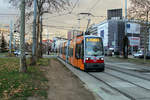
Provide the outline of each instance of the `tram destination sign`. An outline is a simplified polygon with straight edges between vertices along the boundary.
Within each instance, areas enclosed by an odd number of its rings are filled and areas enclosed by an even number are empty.
[[[87,38],[86,41],[89,42],[100,42],[100,39],[98,38]]]

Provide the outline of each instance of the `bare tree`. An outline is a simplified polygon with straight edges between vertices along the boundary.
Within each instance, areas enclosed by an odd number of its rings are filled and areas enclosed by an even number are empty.
[[[129,9],[128,10],[128,17],[132,19],[132,18],[136,19],[145,20],[146,22],[147,18],[147,15],[149,15],[150,9],[150,0],[130,0],[131,4]]]
[[[147,41],[148,33],[147,35],[149,27],[148,26],[149,16],[150,12],[149,14],[150,10],[150,0],[129,0],[131,1],[131,5],[128,11],[128,17],[131,19],[136,19],[144,21],[142,22],[143,25],[143,22],[145,22],[147,23],[143,26],[146,26],[146,31],[144,33],[144,60],[145,62],[147,49],[146,43],[147,45]]]
[[[42,49],[41,51],[42,47],[41,47],[42,45],[42,22],[40,22],[40,18],[42,18],[43,14],[48,13],[53,14],[51,13],[58,12],[68,9],[66,8],[70,6],[70,0],[37,0],[37,23],[36,26],[37,24],[36,28],[37,26],[36,40],[37,38],[36,43],[37,41],[36,46],[36,57],[41,57],[42,55]],[[30,12],[27,14],[25,15],[29,18],[33,13],[31,13],[31,8],[33,8],[33,0],[26,0],[26,5],[28,10],[29,8]],[[19,5],[19,1],[21,0],[9,0],[11,4],[12,3],[14,6],[18,6]],[[37,60],[34,60],[38,58],[35,58],[31,60],[35,61]],[[40,41],[40,45],[39,43]]]
[[[26,60],[25,51],[25,44],[24,46],[25,42],[25,0],[22,0],[20,5],[21,15],[21,19],[20,26],[21,24],[20,30],[21,34],[20,32],[20,50],[21,52],[20,57],[20,72],[26,72],[27,70]]]
[[[38,11],[37,22],[37,46],[38,50],[36,52],[37,57],[42,57],[42,29],[43,31],[42,26],[43,28],[42,23],[43,22],[39,22],[42,21],[42,17],[44,13],[49,13],[58,12],[64,10],[68,7],[70,3],[69,4],[69,0],[37,0]],[[41,20],[40,19],[41,17]]]

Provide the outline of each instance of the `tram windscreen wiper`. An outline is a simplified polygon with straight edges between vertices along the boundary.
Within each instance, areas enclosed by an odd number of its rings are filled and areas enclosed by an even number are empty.
[[[93,56],[97,57],[99,55],[95,54]]]

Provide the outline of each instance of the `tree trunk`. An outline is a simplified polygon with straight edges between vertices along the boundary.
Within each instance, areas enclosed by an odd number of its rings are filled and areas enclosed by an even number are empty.
[[[36,0],[34,0],[34,15],[33,28],[33,39],[32,43],[33,41],[32,46],[32,52],[31,65],[36,65],[36,60],[37,62],[36,55],[36,48],[37,50],[36,46],[37,48],[36,43],[36,23],[37,9],[37,4]]]
[[[148,29],[149,29],[148,26],[148,22],[149,14],[148,16],[149,12],[150,11],[147,11],[146,16],[146,31],[144,35],[144,64],[146,60],[147,50],[147,33],[149,32]]]
[[[127,36],[125,34],[123,41],[123,56],[126,60],[128,57],[128,47],[129,41]]]
[[[39,54],[39,58],[42,58],[43,54],[42,49],[42,36],[43,28],[42,17],[41,15],[40,22],[40,41]]]
[[[21,31],[20,36],[20,52],[21,50],[20,59],[20,72],[27,72],[26,58],[25,53],[25,0],[22,0],[21,5],[21,26],[20,33]]]
[[[37,61],[39,58],[39,46],[40,48],[39,44],[40,32],[40,15],[38,15],[37,20],[37,37],[36,42],[37,48],[36,53]]]

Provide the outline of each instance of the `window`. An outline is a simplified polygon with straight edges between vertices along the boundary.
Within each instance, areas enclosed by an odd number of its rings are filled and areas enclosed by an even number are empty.
[[[82,58],[81,57],[81,44],[76,44],[75,57],[78,59]]]
[[[72,57],[73,55],[73,48],[70,48],[70,53]]]
[[[82,41],[81,48],[81,57],[79,58],[83,59],[84,57],[84,41]]]

